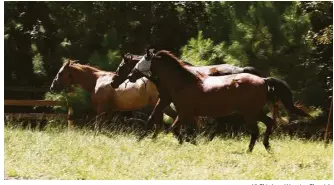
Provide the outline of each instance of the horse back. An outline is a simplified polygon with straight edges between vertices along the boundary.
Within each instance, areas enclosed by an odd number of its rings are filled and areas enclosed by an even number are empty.
[[[201,66],[184,66],[187,68],[192,71],[197,71],[206,75],[211,76],[221,76],[234,74],[243,73],[247,73],[254,74],[258,76],[260,76],[259,72],[256,69],[252,67],[245,67],[245,68],[227,64],[218,64],[220,65]]]
[[[118,88],[114,89],[108,84],[107,86],[100,86],[100,90],[104,92],[103,94],[108,93],[108,100],[114,110],[124,111],[137,110],[141,109],[148,106],[154,106],[159,98],[157,90],[155,85],[150,81],[146,78],[140,78],[134,83],[132,83],[127,80],[121,84]]]
[[[260,86],[265,84],[265,83],[264,79],[255,75],[246,73],[238,73],[240,74],[235,74],[220,76],[209,76],[203,80],[203,86],[205,90],[211,89],[215,89],[224,88],[224,89],[237,88],[240,86],[249,86],[247,85],[254,86]]]

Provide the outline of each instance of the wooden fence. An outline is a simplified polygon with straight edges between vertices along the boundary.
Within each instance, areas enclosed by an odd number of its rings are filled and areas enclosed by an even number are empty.
[[[60,101],[44,100],[4,100],[4,104],[6,105],[17,106],[57,106],[61,105],[61,103]]]
[[[5,116],[12,116],[21,119],[46,119],[59,118],[66,119],[68,122],[68,128],[72,127],[73,123],[73,121],[69,119],[73,112],[72,108],[68,106],[68,112],[67,114],[63,114],[59,113],[58,114],[52,113],[5,113]],[[59,101],[43,100],[4,100],[4,105],[7,106],[59,106],[63,104]]]
[[[48,119],[59,118],[68,120],[68,125],[70,128],[73,124],[73,121],[69,119],[73,112],[72,108],[68,106],[68,112],[67,114],[61,113],[6,113],[3,115],[7,116],[11,116],[20,119],[28,119],[32,120],[37,119]],[[46,100],[24,100],[10,99],[6,99],[8,100],[4,100],[4,105],[7,106],[18,106],[43,107],[62,106],[62,102],[58,101]],[[47,92],[48,88],[21,87],[4,87],[5,91],[27,92]]]
[[[25,86],[21,87],[11,86],[7,86],[6,88],[5,86],[5,91],[9,91],[13,92],[11,91],[22,92],[32,92],[39,93],[44,92],[44,93],[49,91],[49,87],[23,87]]]

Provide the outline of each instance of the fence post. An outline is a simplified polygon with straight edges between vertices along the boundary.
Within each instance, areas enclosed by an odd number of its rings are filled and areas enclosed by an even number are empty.
[[[326,126],[324,139],[325,141],[325,148],[329,142],[329,141],[328,134],[329,136],[328,132],[329,126],[331,122],[333,126],[333,122],[331,120],[332,116],[333,102],[333,98],[331,101],[330,111],[329,112],[327,125]]]

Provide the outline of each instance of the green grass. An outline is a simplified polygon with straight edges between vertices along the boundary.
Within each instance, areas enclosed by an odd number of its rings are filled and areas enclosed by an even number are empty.
[[[332,148],[332,142],[326,149],[322,141],[310,141],[287,137],[274,137],[271,142],[274,151],[270,154],[266,152],[261,142],[257,142],[252,154],[246,152],[249,140],[249,136],[244,136],[238,139],[225,139],[217,138],[209,142],[200,137],[198,146],[186,143],[181,146],[172,135],[161,134],[155,141],[148,138],[138,142],[134,134],[117,134],[113,133],[94,135],[92,131],[75,129],[71,131],[60,129],[48,129],[44,132],[5,126],[4,134],[5,138],[5,176],[27,179],[294,179],[332,179],[332,161],[333,157]]]

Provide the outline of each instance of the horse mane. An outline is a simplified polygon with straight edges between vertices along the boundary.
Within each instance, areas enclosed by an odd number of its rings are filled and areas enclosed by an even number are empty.
[[[140,59],[144,56],[142,55],[137,55],[131,54],[132,58],[132,60],[139,61],[140,61]]]
[[[186,66],[191,63],[185,62],[184,62],[180,60],[174,55],[169,51],[165,50],[162,50],[158,52],[157,51],[156,56],[162,56],[160,57],[167,56],[168,58],[168,60],[173,60],[176,62],[170,62],[167,64],[171,67],[174,67],[175,69],[180,71],[184,71],[185,78],[188,80],[195,80],[197,81],[201,79],[198,77],[205,77],[205,75],[199,72],[198,72],[195,74],[188,70],[185,66]],[[164,59],[163,61],[165,61]]]
[[[122,57],[124,61],[125,57],[126,59],[130,59],[128,58],[131,57],[131,60],[134,61],[140,61],[140,59],[144,56],[142,55],[137,55],[129,53],[126,54]]]
[[[94,66],[92,66],[88,64],[84,64],[76,63],[76,60],[71,60],[69,59],[64,65],[70,64],[70,66],[76,69],[82,71],[86,71],[84,70],[88,69],[95,72],[111,73],[112,73],[114,72],[105,71],[98,68]]]
[[[181,61],[184,65],[193,66],[194,66],[194,65],[190,63],[183,60]]]
[[[81,70],[88,69],[93,70],[91,71],[99,72],[104,70],[101,70],[96,67],[85,64],[74,63],[73,65],[72,63],[72,67],[76,68],[80,70],[81,68]]]

